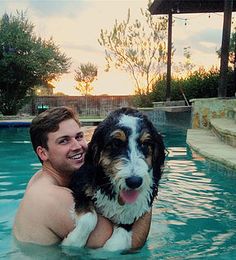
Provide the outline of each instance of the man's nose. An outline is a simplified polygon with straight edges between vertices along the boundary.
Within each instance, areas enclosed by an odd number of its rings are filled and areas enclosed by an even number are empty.
[[[73,138],[72,141],[72,149],[80,149],[82,146],[82,142],[81,141],[76,139],[77,138]]]

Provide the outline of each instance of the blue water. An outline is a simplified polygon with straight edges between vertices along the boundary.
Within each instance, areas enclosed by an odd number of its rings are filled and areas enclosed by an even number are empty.
[[[5,259],[130,259],[230,259],[236,259],[236,172],[232,172],[218,165],[212,164],[190,151],[186,144],[186,130],[172,126],[159,128],[169,152],[163,177],[160,184],[159,195],[153,207],[153,218],[150,233],[146,245],[138,253],[126,255],[118,253],[107,253],[100,250],[96,251],[85,249],[66,252],[57,246],[49,247],[27,246],[16,244],[11,234],[11,230],[17,208],[23,195],[27,182],[32,175],[40,166],[37,159],[32,150],[27,128],[0,128],[0,248],[0,258]]]

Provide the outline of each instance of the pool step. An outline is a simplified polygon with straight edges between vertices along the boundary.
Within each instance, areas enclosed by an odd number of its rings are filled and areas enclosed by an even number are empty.
[[[213,133],[223,142],[233,147],[236,147],[236,122],[234,119],[224,118],[215,118],[210,120],[210,128]]]
[[[236,108],[234,108],[228,111],[228,115],[227,115],[229,119],[233,119],[235,122],[236,124]]]
[[[235,147],[228,145],[220,140],[210,129],[189,129],[187,132],[187,144],[194,150],[206,158],[215,162],[221,163],[221,164],[234,170],[236,170],[236,151]]]

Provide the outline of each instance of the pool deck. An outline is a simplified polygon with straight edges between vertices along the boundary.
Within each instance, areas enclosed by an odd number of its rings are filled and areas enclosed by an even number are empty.
[[[215,119],[211,120],[211,125],[210,129],[189,129],[187,133],[187,144],[195,151],[211,161],[215,162],[220,163],[225,166],[236,171],[236,124],[235,120],[222,118],[223,119]]]

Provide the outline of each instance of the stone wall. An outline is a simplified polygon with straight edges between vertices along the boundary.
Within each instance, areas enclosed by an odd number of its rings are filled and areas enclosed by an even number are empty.
[[[37,96],[28,104],[21,110],[17,118],[20,116],[24,116],[25,117],[29,115],[35,115],[39,113],[44,109],[59,106],[69,106],[81,116],[90,116],[94,119],[99,118],[104,118],[110,112],[115,109],[122,107],[133,106],[133,96],[89,96],[87,102],[87,110],[86,107],[86,101],[84,96]],[[137,108],[141,111],[148,116],[153,123],[158,126],[167,125],[175,125],[180,126],[185,128],[189,128],[191,121],[191,110],[185,111],[186,106],[179,106],[184,104],[184,102],[181,103],[174,101],[169,104],[171,107],[167,106],[165,111],[164,107],[154,104],[154,107],[146,108]],[[168,110],[172,107],[171,111]],[[183,110],[179,110],[180,107]]]
[[[208,128],[209,126],[210,119],[215,118],[224,118],[231,117],[231,114],[234,108],[236,108],[236,98],[208,98],[204,99],[194,99],[189,101],[192,102],[192,128]]]

